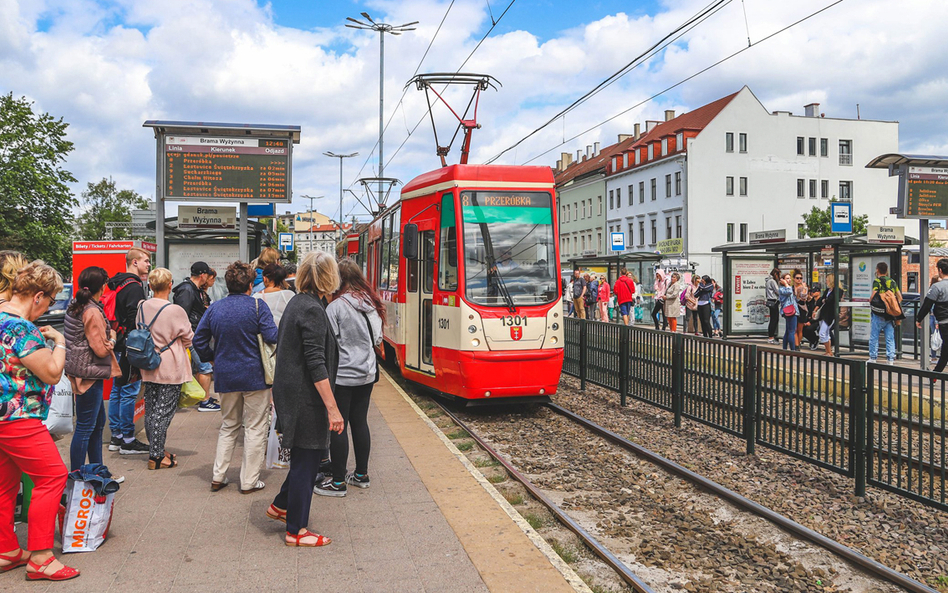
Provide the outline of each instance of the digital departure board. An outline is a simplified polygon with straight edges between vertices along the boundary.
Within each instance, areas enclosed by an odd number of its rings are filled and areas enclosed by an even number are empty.
[[[291,148],[289,139],[275,139],[254,137],[178,136],[167,135],[164,144],[164,199],[188,201],[193,200],[257,203],[290,202],[290,161]]]
[[[923,219],[936,218],[948,218],[948,168],[909,166],[905,177],[904,208],[903,217]]]

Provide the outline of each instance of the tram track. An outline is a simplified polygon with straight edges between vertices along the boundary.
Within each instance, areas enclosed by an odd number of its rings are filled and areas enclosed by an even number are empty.
[[[874,592],[904,590],[921,593],[935,593],[932,589],[857,552],[750,500],[555,404],[545,404],[544,408],[555,416],[605,441],[622,452],[630,454],[659,469],[670,477],[682,480],[700,491],[770,524],[794,539],[821,548],[855,572],[871,575],[870,579],[847,576],[844,572],[818,568],[812,572],[787,554],[755,552],[755,545],[780,548],[768,540],[741,545],[749,557],[746,565],[761,565],[776,557],[772,583],[753,581],[761,576],[754,568],[745,573],[716,569],[709,578],[700,578],[695,571],[686,571],[692,578],[666,578],[663,586],[655,589],[649,585],[649,579],[638,574],[623,561],[619,554],[612,551],[583,525],[584,521],[575,519],[547,493],[554,484],[541,472],[521,470],[529,461],[508,459],[506,451],[517,451],[518,445],[498,437],[496,432],[488,436],[482,435],[483,427],[477,417],[465,418],[441,405],[443,412],[472,437],[481,448],[495,459],[566,527],[577,535],[589,549],[614,570],[636,593],[681,589],[692,591],[869,591]],[[620,539],[601,527],[609,522],[600,521],[592,529],[612,540]],[[638,549],[654,552],[656,557],[668,556],[667,552],[650,547],[656,542],[650,542]],[[724,534],[719,539],[734,544],[734,534]],[[527,473],[540,475],[541,485],[536,485]],[[699,534],[712,527],[706,523],[696,530]],[[667,564],[670,573],[675,573],[673,557]],[[743,564],[740,559],[731,557],[731,566]],[[784,563],[789,570],[777,571]],[[673,539],[676,546],[683,543]]]

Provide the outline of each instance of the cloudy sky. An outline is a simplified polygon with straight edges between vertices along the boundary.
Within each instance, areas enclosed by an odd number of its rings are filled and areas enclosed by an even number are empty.
[[[338,214],[339,161],[321,155],[325,151],[361,153],[345,162],[344,185],[358,189],[355,179],[377,175],[379,44],[377,33],[344,28],[345,18],[365,11],[378,21],[395,24],[418,20],[417,30],[385,40],[385,175],[406,181],[438,164],[423,92],[402,88],[414,73],[457,71],[492,74],[503,86],[482,95],[471,160],[480,163],[496,156],[715,1],[710,0],[646,1],[586,0],[407,0],[403,1],[219,0],[0,0],[0,92],[29,97],[37,109],[65,119],[75,148],[66,166],[79,180],[77,195],[87,182],[111,175],[120,186],[153,196],[156,147],[151,132],[141,126],[148,119],[287,124],[302,125],[302,141],[294,152],[293,193],[330,197],[316,206],[334,218]],[[638,107],[630,108],[737,51],[829,5],[835,0],[726,0],[721,8],[650,60],[496,161],[501,164],[554,164],[561,151],[574,152],[596,141],[609,145],[636,122],[660,118],[665,108],[685,112],[749,85],[767,109],[802,113],[804,103],[819,102],[827,117],[855,117],[858,103],[862,118],[900,121],[900,151],[948,154],[948,45],[943,40],[948,7],[944,0],[905,0],[894,14],[891,1],[845,0]],[[440,105],[435,113],[443,143],[455,130],[449,113]],[[351,197],[343,206],[346,217],[365,213]],[[467,104],[468,89],[448,93],[453,103]],[[457,163],[458,140],[448,161]],[[626,113],[601,126],[597,124],[627,109]],[[297,197],[293,209],[303,209],[304,200]]]

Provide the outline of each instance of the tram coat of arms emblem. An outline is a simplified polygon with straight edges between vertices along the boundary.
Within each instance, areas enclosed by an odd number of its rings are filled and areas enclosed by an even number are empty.
[[[510,327],[510,333],[511,337],[514,341],[518,341],[522,338],[523,332],[522,327],[518,326]]]

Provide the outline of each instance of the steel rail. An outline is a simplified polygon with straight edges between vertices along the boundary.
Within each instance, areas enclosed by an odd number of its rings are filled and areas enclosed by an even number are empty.
[[[522,484],[527,491],[549,509],[560,522],[579,537],[583,542],[587,546],[619,575],[637,593],[654,593],[654,590],[645,583],[627,566],[606,548],[578,523],[563,511],[536,486],[472,430],[451,411],[439,403],[435,402],[445,414],[449,416],[453,422],[468,433],[488,454],[502,465],[512,477]]]
[[[823,548],[883,579],[915,593],[937,593],[937,591],[862,554],[840,543],[835,541],[694,472],[641,446],[634,443],[599,425],[555,404],[548,403],[544,405],[553,411],[617,445],[678,476],[745,510],[761,517],[782,529]]]

